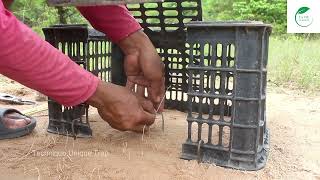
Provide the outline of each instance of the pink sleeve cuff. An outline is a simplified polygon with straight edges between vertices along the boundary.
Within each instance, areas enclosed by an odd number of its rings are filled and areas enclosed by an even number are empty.
[[[79,92],[83,92],[82,93],[82,95],[79,93],[77,99],[70,99],[70,101],[69,102],[67,98],[64,102],[63,98],[60,103],[68,107],[77,105],[83,103],[89,99],[95,92],[98,86],[98,84],[100,80],[99,78],[91,74],[87,76],[84,76],[85,79],[85,77],[89,78],[84,80],[88,82],[83,84],[85,84],[84,88],[87,88]]]
[[[83,7],[77,7],[81,13],[91,24],[94,28],[106,34],[112,41],[116,43],[121,40],[125,38],[131,34],[141,29],[140,25],[134,18],[130,13],[125,6],[121,5],[114,5],[112,6],[105,6]]]

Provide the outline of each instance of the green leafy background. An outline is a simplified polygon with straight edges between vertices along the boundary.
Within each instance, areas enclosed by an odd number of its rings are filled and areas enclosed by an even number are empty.
[[[272,24],[274,28],[273,32],[277,34],[281,34],[286,32],[286,0],[202,0],[204,13],[203,14],[205,20],[257,20]],[[84,23],[85,21],[74,8],[58,8],[48,7],[45,2],[45,0],[16,0],[12,8],[16,16],[31,27],[37,32],[41,33],[41,28],[51,24],[62,23]]]

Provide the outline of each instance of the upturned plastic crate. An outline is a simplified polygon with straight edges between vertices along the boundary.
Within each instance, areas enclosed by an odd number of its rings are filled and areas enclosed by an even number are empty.
[[[202,15],[201,0],[182,0],[182,1],[167,0],[163,2],[128,5],[128,8],[139,22],[148,36],[156,47],[165,65],[166,73],[166,86],[169,87],[166,96],[165,107],[184,111],[188,109],[187,102],[187,72],[186,67],[188,63],[189,56],[186,51],[186,30],[184,23],[191,21],[202,20]],[[126,78],[123,68],[123,63],[124,57],[119,47],[107,40],[103,34],[93,30],[88,32],[86,25],[56,25],[48,28],[44,28],[44,33],[47,41],[57,48],[61,50],[81,66],[106,81],[125,86]],[[49,101],[49,126],[48,131],[65,135],[71,135],[81,137],[91,136],[92,132],[90,128],[87,113],[87,107],[83,104],[78,107],[66,108],[51,99]],[[80,116],[78,110],[74,113],[74,109],[79,109],[80,107],[85,106]],[[81,123],[73,123],[74,119],[81,120]],[[73,124],[76,124],[74,129]]]
[[[188,50],[190,59],[188,67],[188,104],[189,108],[187,120],[188,124],[188,129],[187,140],[182,146],[182,159],[197,160],[201,162],[213,163],[222,166],[245,170],[257,170],[263,168],[266,164],[269,146],[269,134],[266,125],[266,85],[269,36],[271,32],[271,26],[260,22],[192,22],[187,24],[187,42],[189,46]]]
[[[187,111],[188,108],[187,103],[187,93],[188,89],[187,82],[187,68],[189,55],[186,51],[186,30],[185,23],[192,21],[202,21],[202,11],[201,0],[166,0],[163,2],[128,5],[128,9],[132,12],[134,16],[140,23],[146,33],[156,48],[165,65],[165,70],[166,86],[168,87],[166,95],[165,108],[183,111]],[[118,68],[122,67],[113,67]]]
[[[87,25],[56,25],[51,27],[43,29],[46,41],[70,57],[75,62],[85,69],[91,72],[105,81],[111,81],[111,63],[112,45],[110,41],[106,38],[104,34],[94,30],[88,30]],[[82,104],[72,107],[65,107],[50,98],[48,99],[49,118],[49,123],[47,132],[78,137],[92,137],[92,132],[89,122],[88,111],[89,106],[86,104]]]

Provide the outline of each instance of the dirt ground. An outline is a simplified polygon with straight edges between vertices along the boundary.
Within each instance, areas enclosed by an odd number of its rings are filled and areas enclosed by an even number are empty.
[[[256,172],[247,172],[223,168],[207,164],[199,164],[195,161],[186,161],[179,159],[182,144],[186,138],[186,114],[178,111],[166,110],[164,114],[166,119],[165,132],[161,132],[161,124],[158,120],[152,130],[143,136],[132,132],[120,132],[113,129],[100,119],[95,110],[90,111],[91,126],[94,131],[93,138],[89,139],[80,139],[74,140],[69,137],[53,135],[46,132],[48,122],[47,111],[34,115],[38,121],[37,127],[31,135],[16,139],[0,141],[0,179],[113,179],[218,179],[315,179],[320,180],[320,95],[308,95],[295,91],[279,88],[269,87],[267,99],[267,122],[270,129],[270,136],[271,148],[266,168]],[[12,81],[0,76],[0,92],[9,93],[33,100],[35,96],[34,92]],[[0,107],[14,107],[20,110],[27,109],[34,106],[13,106],[0,103]],[[45,104],[44,101],[37,104]]]

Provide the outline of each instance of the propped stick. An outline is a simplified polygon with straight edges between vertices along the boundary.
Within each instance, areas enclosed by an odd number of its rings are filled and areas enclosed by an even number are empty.
[[[158,107],[156,111],[157,114],[159,110],[161,106],[161,105],[163,102],[166,96],[166,91],[172,86],[168,86],[163,97],[162,98]],[[164,117],[162,112],[161,111],[162,125],[162,130],[164,133]]]
[[[48,110],[48,108],[47,104],[42,104],[44,105],[37,106],[33,108],[27,109],[22,111],[22,113],[28,116],[34,115],[34,114]]]
[[[164,133],[164,117],[163,113],[161,113],[162,121],[162,130]]]

